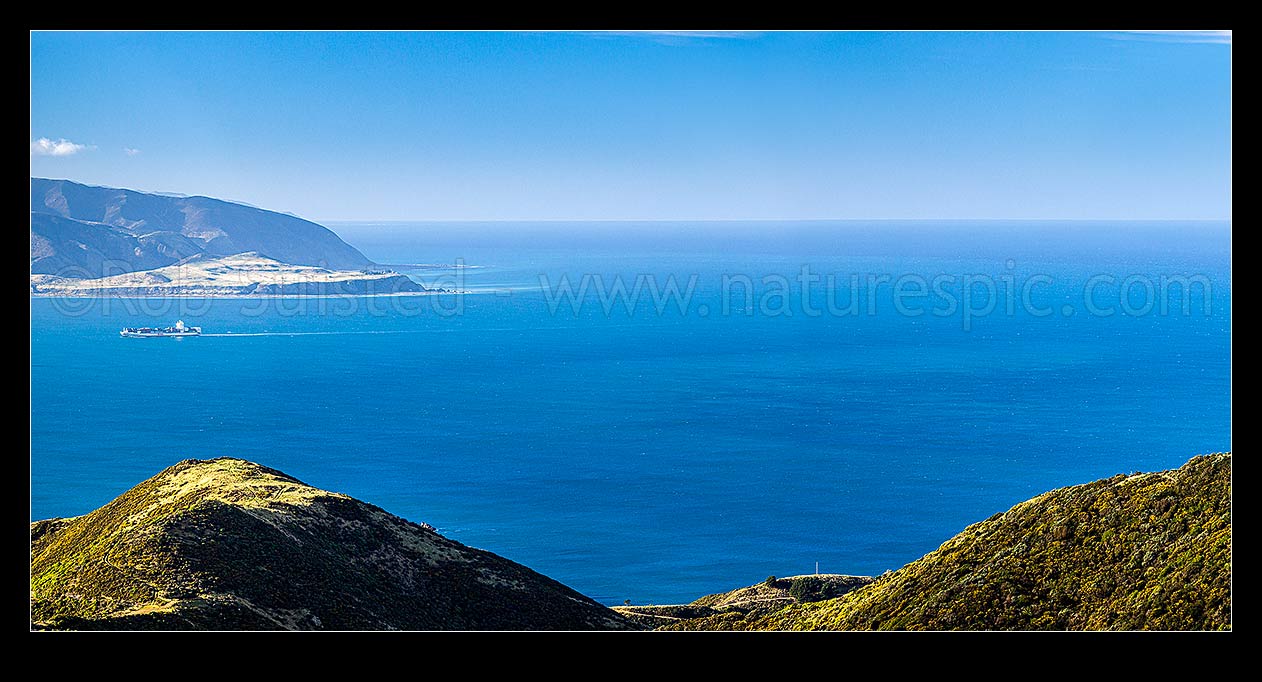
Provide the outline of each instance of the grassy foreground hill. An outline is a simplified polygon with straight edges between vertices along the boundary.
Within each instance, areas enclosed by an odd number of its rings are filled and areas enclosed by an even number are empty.
[[[238,459],[187,460],[167,469],[86,516],[32,523],[31,605],[33,627],[93,629],[557,629],[768,630],[959,629],[1229,629],[1231,625],[1231,454],[1198,456],[1177,470],[1117,477],[1047,492],[968,528],[925,557],[877,578],[839,575],[785,577],[678,605],[605,608],[559,583],[499,556],[468,547],[351,497],[315,489],[277,471]]]
[[[1207,630],[1231,628],[1231,453],[1198,456],[1176,470],[1111,478],[1047,492],[968,528],[928,555],[838,598],[806,603],[795,602],[774,611],[725,612],[673,620],[659,629],[828,630],[907,629],[970,630],[1005,629],[1130,629]]]
[[[624,617],[559,583],[502,557],[452,541],[434,531],[342,494],[316,489],[273,469],[239,459],[185,460],[146,480],[99,509],[79,518],[39,521],[31,525],[31,623],[36,628],[115,629],[635,629]]]

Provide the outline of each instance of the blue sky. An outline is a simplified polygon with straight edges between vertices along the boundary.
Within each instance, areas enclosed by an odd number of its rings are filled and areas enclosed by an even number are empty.
[[[533,33],[36,33],[31,34],[31,174],[105,185],[229,198],[318,220],[977,218],[1084,219],[1228,219],[1231,207],[1230,37],[1210,34],[1064,33],[770,33],[705,35]]]

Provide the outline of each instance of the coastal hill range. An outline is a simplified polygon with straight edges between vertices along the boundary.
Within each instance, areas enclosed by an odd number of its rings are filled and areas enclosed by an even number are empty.
[[[1198,456],[1177,470],[1125,475],[1047,492],[970,526],[921,559],[880,576],[810,575],[768,579],[748,587],[704,597],[688,604],[605,607],[554,580],[500,556],[447,539],[434,528],[406,520],[348,496],[316,489],[276,470],[239,459],[186,460],[172,466],[87,515],[31,523],[31,627],[45,629],[441,629],[866,630],[870,629],[989,630],[1231,629],[1231,453]]]

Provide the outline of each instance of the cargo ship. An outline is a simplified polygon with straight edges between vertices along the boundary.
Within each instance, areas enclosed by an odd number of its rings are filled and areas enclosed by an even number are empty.
[[[121,329],[120,336],[130,338],[143,338],[172,337],[181,338],[201,335],[201,326],[188,326],[181,320],[171,327],[158,328],[152,327],[129,327]]]

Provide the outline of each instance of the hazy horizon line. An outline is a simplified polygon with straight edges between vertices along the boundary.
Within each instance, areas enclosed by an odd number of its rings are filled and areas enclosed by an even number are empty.
[[[365,224],[386,223],[647,223],[698,222],[930,222],[1145,222],[1187,222],[1230,223],[1232,218],[1041,218],[1019,217],[984,218],[858,218],[511,218],[507,219],[457,218],[365,218],[341,219],[303,218],[320,224],[355,223]]]
[[[91,187],[113,189],[180,198],[201,198],[241,205],[263,211],[287,215],[318,224],[335,223],[492,223],[590,223],[613,222],[627,223],[680,222],[855,222],[859,221],[880,222],[946,222],[957,221],[982,222],[1231,222],[1231,217],[1221,218],[1109,218],[1087,217],[1070,218],[1024,217],[903,218],[891,217],[736,218],[732,217],[714,218],[457,218],[311,218],[289,210],[270,208],[242,200],[205,195],[94,184],[86,181],[31,175],[27,176],[32,180],[42,180],[55,182],[66,181]]]

